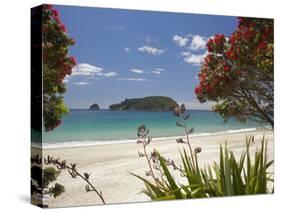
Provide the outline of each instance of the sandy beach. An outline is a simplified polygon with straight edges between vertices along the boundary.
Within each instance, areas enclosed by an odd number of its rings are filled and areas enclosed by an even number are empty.
[[[140,191],[144,188],[144,183],[129,173],[131,172],[145,177],[145,172],[148,168],[145,159],[138,157],[138,151],[142,151],[142,146],[135,143],[127,143],[125,144],[114,144],[79,147],[60,148],[43,150],[44,158],[48,155],[67,160],[68,163],[77,163],[78,169],[81,173],[87,172],[91,174],[91,180],[98,190],[102,191],[106,204],[150,201],[150,199]],[[219,153],[219,145],[223,144],[227,141],[228,146],[238,157],[245,148],[245,135],[255,135],[255,143],[251,148],[253,152],[264,134],[268,142],[268,151],[269,159],[273,159],[273,131],[254,131],[250,132],[244,132],[228,134],[197,137],[191,138],[191,143],[193,147],[201,147],[202,151],[199,155],[199,163],[203,165],[210,164],[214,161],[218,161]],[[94,192],[86,192],[84,182],[78,178],[73,180],[67,171],[62,171],[57,182],[65,185],[65,192],[60,196],[56,198],[51,198],[47,201],[50,207],[60,207],[86,205],[102,204],[100,200]],[[180,160],[178,152],[184,145],[178,144],[173,138],[159,141],[152,141],[148,148],[149,152],[155,148],[165,157],[173,159],[179,164]]]

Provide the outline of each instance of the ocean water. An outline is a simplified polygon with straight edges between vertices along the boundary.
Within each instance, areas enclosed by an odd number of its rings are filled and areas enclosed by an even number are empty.
[[[74,109],[64,116],[62,125],[50,132],[43,132],[43,147],[48,148],[74,146],[93,145],[97,144],[112,143],[135,142],[137,137],[137,128],[143,123],[150,131],[149,135],[156,139],[160,140],[169,137],[183,135],[183,129],[176,126],[176,117],[172,116],[172,112],[137,112],[115,111],[102,110],[98,111],[94,111],[83,109]],[[199,136],[222,133],[233,133],[243,131],[251,131],[262,127],[259,123],[253,122],[241,123],[233,119],[229,120],[226,124],[219,115],[210,111],[192,110],[188,112],[191,114],[190,118],[186,122],[187,127],[194,127],[195,129],[193,136]]]

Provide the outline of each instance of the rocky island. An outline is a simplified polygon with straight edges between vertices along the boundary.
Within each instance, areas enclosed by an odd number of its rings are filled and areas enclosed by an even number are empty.
[[[88,108],[91,110],[100,110],[100,108],[98,104],[95,103],[93,104]]]
[[[177,102],[172,99],[173,98],[162,96],[147,96],[149,97],[138,98],[126,99],[120,103],[110,105],[108,110],[117,111],[168,111],[172,110],[176,107],[178,106]]]

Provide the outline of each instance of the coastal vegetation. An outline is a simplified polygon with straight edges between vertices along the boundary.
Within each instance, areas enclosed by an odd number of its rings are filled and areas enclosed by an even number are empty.
[[[163,157],[155,148],[149,155],[147,148],[153,139],[149,135],[149,130],[143,124],[139,127],[137,132],[138,138],[137,143],[143,145],[143,152],[138,153],[139,157],[145,157],[150,170],[145,171],[146,176],[151,177],[153,181],[134,174],[132,174],[144,182],[146,188],[142,191],[153,200],[164,200],[181,199],[224,196],[273,193],[274,190],[268,187],[269,182],[273,182],[273,173],[270,173],[269,170],[273,164],[273,160],[268,160],[267,149],[267,142],[264,136],[259,147],[253,156],[250,151],[251,146],[255,139],[253,136],[246,137],[246,141],[245,152],[242,152],[238,160],[232,151],[228,149],[226,141],[225,146],[220,146],[219,162],[213,162],[213,164],[206,164],[203,169],[198,162],[199,155],[202,150],[201,147],[192,147],[189,136],[194,130],[193,128],[186,128],[185,121],[191,116],[185,112],[185,107],[175,108],[174,115],[178,118],[176,125],[184,129],[185,134],[185,138],[179,138],[176,140],[182,147],[182,151],[180,151],[181,163],[179,166],[173,159]],[[179,183],[174,176],[179,176],[186,179],[186,183]]]
[[[273,108],[274,103],[273,94],[273,19],[239,18],[238,27],[229,38],[222,34],[217,34],[210,38],[207,44],[208,52],[198,74],[199,85],[195,87],[195,94],[201,103],[209,100],[217,102],[213,109],[221,115],[226,121],[233,116],[243,123],[248,119],[265,124],[269,124],[274,129]],[[174,115],[178,118],[176,125],[184,129],[185,137],[176,140],[182,147],[180,154],[182,164],[178,165],[174,160],[165,158],[155,148],[150,155],[146,147],[153,141],[147,128],[143,125],[138,128],[138,144],[143,144],[143,152],[139,152],[139,157],[145,157],[148,164],[149,170],[145,172],[146,176],[151,177],[152,180],[133,174],[144,182],[146,188],[143,192],[153,200],[181,199],[207,197],[273,193],[274,189],[269,187],[269,183],[273,181],[273,173],[268,172],[273,164],[273,160],[268,160],[267,142],[264,136],[261,140],[260,145],[252,156],[251,146],[256,141],[253,136],[246,137],[245,148],[238,159],[228,147],[226,142],[224,146],[220,146],[219,162],[214,161],[213,164],[206,164],[203,168],[199,165],[198,160],[202,147],[192,147],[189,136],[195,130],[187,128],[185,122],[190,116],[183,105],[175,108]],[[176,176],[184,177],[187,183],[178,183]]]
[[[214,111],[219,113],[227,121],[230,117],[234,117],[241,121],[245,121],[249,119],[265,124],[266,123],[274,127],[274,121],[273,117],[274,113],[274,87],[273,64],[274,49],[273,38],[273,19],[244,18],[240,17],[237,29],[236,29],[229,38],[222,34],[216,34],[207,42],[208,52],[198,74],[199,81],[199,85],[195,88],[195,92],[199,101],[204,102],[208,100],[216,101],[217,103],[214,108]]]
[[[44,195],[49,197],[53,196],[55,198],[61,195],[65,190],[64,186],[58,183],[54,183],[56,184],[54,186],[50,186],[50,183],[56,182],[56,181],[61,171],[53,167],[49,167],[43,168],[42,165],[42,159],[39,155],[35,155],[31,157],[31,165],[32,163],[31,172],[31,187],[32,203],[44,208],[46,208],[49,206],[43,201]]]
[[[149,97],[138,98],[126,99],[120,103],[110,105],[109,108],[111,110],[124,111],[122,110],[129,111],[170,111],[177,107],[178,105],[176,101],[169,97],[161,96],[147,96]]]
[[[65,25],[61,22],[58,11],[51,6],[53,5],[43,5],[42,10],[42,38],[43,60],[43,110],[44,126],[46,131],[50,131],[61,124],[61,120],[63,115],[68,112],[68,108],[65,106],[62,95],[66,90],[64,81],[65,77],[71,75],[72,71],[72,67],[76,64],[75,58],[68,55],[68,50],[70,46],[74,45],[75,41],[68,36]]]
[[[64,103],[62,94],[66,91],[65,83],[64,79],[72,73],[72,69],[76,64],[76,59],[73,57],[68,55],[68,50],[70,46],[74,45],[75,41],[68,36],[66,28],[60,19],[58,11],[51,6],[53,5],[44,5],[35,9],[34,13],[38,12],[42,14],[42,29],[43,71],[43,121],[45,131],[51,131],[62,123],[61,122],[62,116],[68,112],[68,109]],[[50,184],[56,182],[56,181],[62,170],[67,170],[73,178],[79,177],[87,183],[85,187],[86,191],[95,191],[104,204],[104,200],[101,192],[97,191],[96,189],[90,181],[90,174],[86,173],[82,174],[77,170],[76,164],[67,165],[66,160],[55,159],[49,156],[42,161],[42,158],[38,155],[33,155],[31,158],[31,194],[36,197],[31,199],[39,206],[44,207],[48,207],[48,205],[44,203],[44,196],[51,197],[51,196],[56,197],[61,195],[65,190],[64,186],[58,183],[51,187]],[[40,44],[36,43],[32,46],[41,46]],[[43,164],[48,166],[43,169]],[[38,26],[32,25],[35,29]]]
[[[47,157],[43,159],[38,155],[33,155],[31,158],[31,165],[32,163],[31,172],[31,194],[37,196],[39,195],[39,198],[33,198],[34,203],[42,207],[48,207],[48,205],[44,204],[43,197],[44,195],[48,195],[48,197],[52,196],[56,197],[62,194],[65,190],[64,186],[58,183],[51,187],[49,187],[49,184],[56,181],[61,171],[66,170],[73,179],[79,178],[85,182],[85,192],[95,192],[99,198],[103,205],[105,202],[102,192],[97,190],[97,189],[94,185],[90,180],[90,174],[86,172],[82,173],[78,170],[76,163],[68,164],[66,160],[60,160],[59,158],[55,158],[48,155]],[[48,166],[42,170],[43,164]]]

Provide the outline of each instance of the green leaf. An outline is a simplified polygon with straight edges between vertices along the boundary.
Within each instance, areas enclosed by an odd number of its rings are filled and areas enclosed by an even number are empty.
[[[171,187],[175,192],[175,195],[177,199],[183,199],[182,193],[181,192],[179,188],[176,183],[167,167],[165,162],[159,153],[157,153],[158,155],[158,159],[159,157],[160,164],[169,183]]]
[[[165,196],[165,193],[161,191],[161,189],[154,185],[152,183],[145,179],[135,174],[131,173],[132,175],[142,180],[146,185],[146,186],[150,186],[148,187],[153,191],[157,198],[160,197]]]

